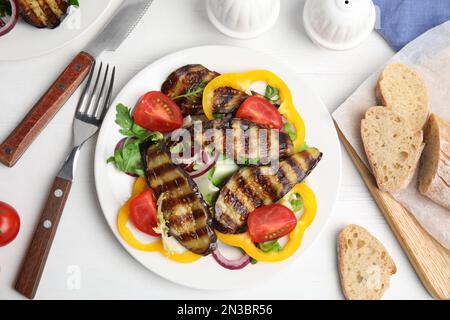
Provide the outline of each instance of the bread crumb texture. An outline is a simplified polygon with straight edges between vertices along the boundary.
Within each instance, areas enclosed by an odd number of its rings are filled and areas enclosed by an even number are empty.
[[[429,102],[428,91],[425,82],[419,74],[409,67],[403,64],[390,64],[383,71],[379,79],[377,87],[377,96],[381,104],[389,108],[407,120],[413,129],[421,131],[427,120],[429,113]]]
[[[407,186],[411,180],[420,158],[424,146],[422,132],[412,130],[405,119],[388,108],[382,107],[372,107],[367,110],[365,117],[361,123],[361,134],[365,151],[379,187],[384,191],[395,192],[399,191]]]
[[[390,283],[390,276],[396,273],[396,267],[394,262],[382,244],[364,228],[356,225],[349,225],[341,231],[338,237],[338,263],[342,289],[346,299],[353,300],[377,300],[381,299],[388,288]]]

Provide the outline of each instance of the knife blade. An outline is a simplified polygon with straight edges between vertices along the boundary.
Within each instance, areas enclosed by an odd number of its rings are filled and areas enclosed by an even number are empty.
[[[115,51],[129,35],[148,10],[154,0],[124,0],[115,12],[113,16],[106,25],[70,63],[14,130],[10,134],[5,141],[0,144],[0,162],[9,167],[14,166],[28,148],[56,114],[82,83],[97,59],[104,51]]]
[[[96,58],[104,51],[115,51],[128,36],[147,11],[154,0],[124,0],[124,1],[106,27],[93,39],[89,43],[84,50],[92,56]]]

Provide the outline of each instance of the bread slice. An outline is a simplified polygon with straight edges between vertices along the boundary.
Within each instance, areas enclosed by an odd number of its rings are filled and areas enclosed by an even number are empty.
[[[361,134],[364,147],[370,165],[378,185],[381,190],[391,192],[397,192],[403,189],[409,184],[417,166],[424,147],[423,140],[423,136],[421,131],[413,131],[404,118],[385,107],[372,107],[367,110],[365,117],[361,123]]]
[[[349,225],[341,231],[338,237],[338,263],[342,289],[345,297],[350,300],[380,300],[389,286],[391,275],[396,274],[396,265],[382,244],[372,235],[365,229],[356,225]]]
[[[450,123],[440,118],[435,114],[431,114],[425,133],[426,146],[423,153],[419,175],[419,191],[426,196],[435,202],[450,210]]]
[[[402,64],[391,64],[386,67],[380,76],[377,87],[377,96],[381,104],[391,109],[406,119],[414,130],[422,130],[427,120],[429,113],[429,104],[428,91],[425,83],[419,74],[407,66]]]

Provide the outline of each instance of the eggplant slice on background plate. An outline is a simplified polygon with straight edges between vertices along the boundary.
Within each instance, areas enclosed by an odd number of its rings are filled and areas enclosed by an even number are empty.
[[[58,27],[65,17],[70,6],[69,0],[18,0],[19,7],[20,13],[23,19],[28,23],[38,28],[48,28],[52,29]]]

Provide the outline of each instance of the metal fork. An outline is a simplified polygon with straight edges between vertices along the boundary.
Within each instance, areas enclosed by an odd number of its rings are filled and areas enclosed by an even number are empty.
[[[74,176],[77,161],[79,153],[84,143],[93,137],[97,132],[109,107],[115,78],[115,67],[111,68],[108,64],[105,71],[102,63],[96,73],[94,64],[91,70],[87,82],[77,106],[73,124],[73,148],[63,166],[55,179],[31,242],[16,281],[15,289],[30,299],[33,299],[37,290],[43,270],[67,199],[70,191]],[[97,74],[93,83],[94,73]]]

